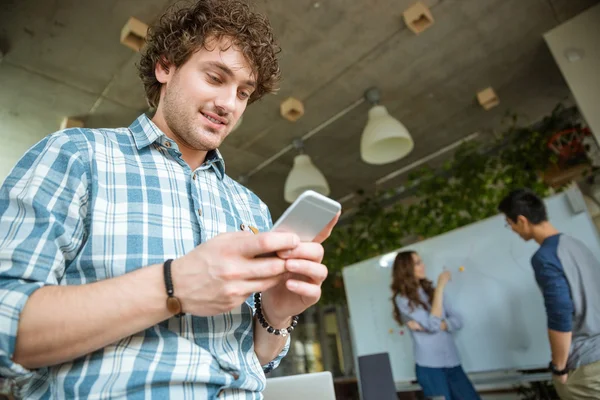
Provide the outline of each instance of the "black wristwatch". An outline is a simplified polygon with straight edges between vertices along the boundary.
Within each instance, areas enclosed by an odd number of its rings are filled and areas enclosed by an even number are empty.
[[[551,362],[549,364],[549,368],[553,375],[561,376],[567,374],[568,372],[568,368],[566,367],[562,370],[558,370],[551,360]]]

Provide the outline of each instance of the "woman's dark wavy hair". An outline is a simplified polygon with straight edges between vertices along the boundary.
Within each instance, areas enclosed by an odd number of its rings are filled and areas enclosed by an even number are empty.
[[[429,305],[421,300],[418,293],[419,286],[423,288],[430,302],[432,300],[434,292],[434,287],[432,282],[426,278],[417,281],[414,274],[414,265],[413,254],[418,254],[414,251],[405,251],[398,253],[394,261],[393,267],[391,288],[392,292],[393,314],[394,318],[400,325],[404,324],[395,300],[397,295],[409,298],[409,304],[413,309],[417,307],[421,306],[425,309],[429,309]]]
[[[276,56],[281,50],[275,42],[270,23],[266,17],[251,10],[248,4],[239,0],[200,0],[191,5],[173,7],[161,17],[157,24],[149,28],[140,63],[138,67],[138,73],[144,85],[148,103],[153,109],[158,106],[162,84],[155,78],[155,64],[159,62],[166,68],[169,63],[177,67],[185,63],[196,50],[207,47],[207,41],[214,39],[219,40],[223,38],[231,39],[232,45],[239,49],[246,58],[254,71],[257,86],[249,100],[250,104],[266,94],[275,92],[281,75],[278,61]]]

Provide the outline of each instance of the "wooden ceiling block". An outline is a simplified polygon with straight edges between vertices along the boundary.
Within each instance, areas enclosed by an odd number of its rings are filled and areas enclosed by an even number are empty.
[[[146,24],[131,16],[127,22],[122,29],[120,39],[121,43],[129,47],[135,51],[139,52],[144,45],[147,33],[148,27]]]
[[[434,24],[434,20],[430,10],[426,5],[419,1],[411,6],[403,12],[403,17],[407,27],[417,35],[429,28]]]
[[[304,115],[304,107],[303,103],[299,100],[290,96],[289,98],[282,102],[280,108],[281,115],[289,121],[294,122]]]
[[[482,90],[477,93],[477,98],[479,103],[485,110],[489,110],[499,105],[500,103],[500,99],[496,94],[493,88],[489,87],[483,90]]]
[[[60,130],[68,129],[69,128],[80,128],[84,127],[84,123],[80,120],[68,117],[64,117],[60,125]]]

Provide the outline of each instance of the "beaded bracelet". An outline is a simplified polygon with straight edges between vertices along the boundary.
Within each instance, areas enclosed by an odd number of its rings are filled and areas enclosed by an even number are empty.
[[[273,328],[266,320],[262,312],[261,301],[261,292],[256,292],[254,298],[256,313],[259,323],[270,333],[276,335],[280,335],[283,337],[285,337],[293,331],[297,325],[299,317],[298,315],[292,317],[292,321],[290,326],[288,328],[278,329]]]

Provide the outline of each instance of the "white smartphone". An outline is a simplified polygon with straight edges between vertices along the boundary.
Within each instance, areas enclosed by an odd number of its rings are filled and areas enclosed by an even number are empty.
[[[293,202],[272,227],[271,231],[282,232],[292,232],[297,234],[302,242],[310,242],[322,231],[341,209],[340,203],[314,191],[309,190],[304,192]]]

